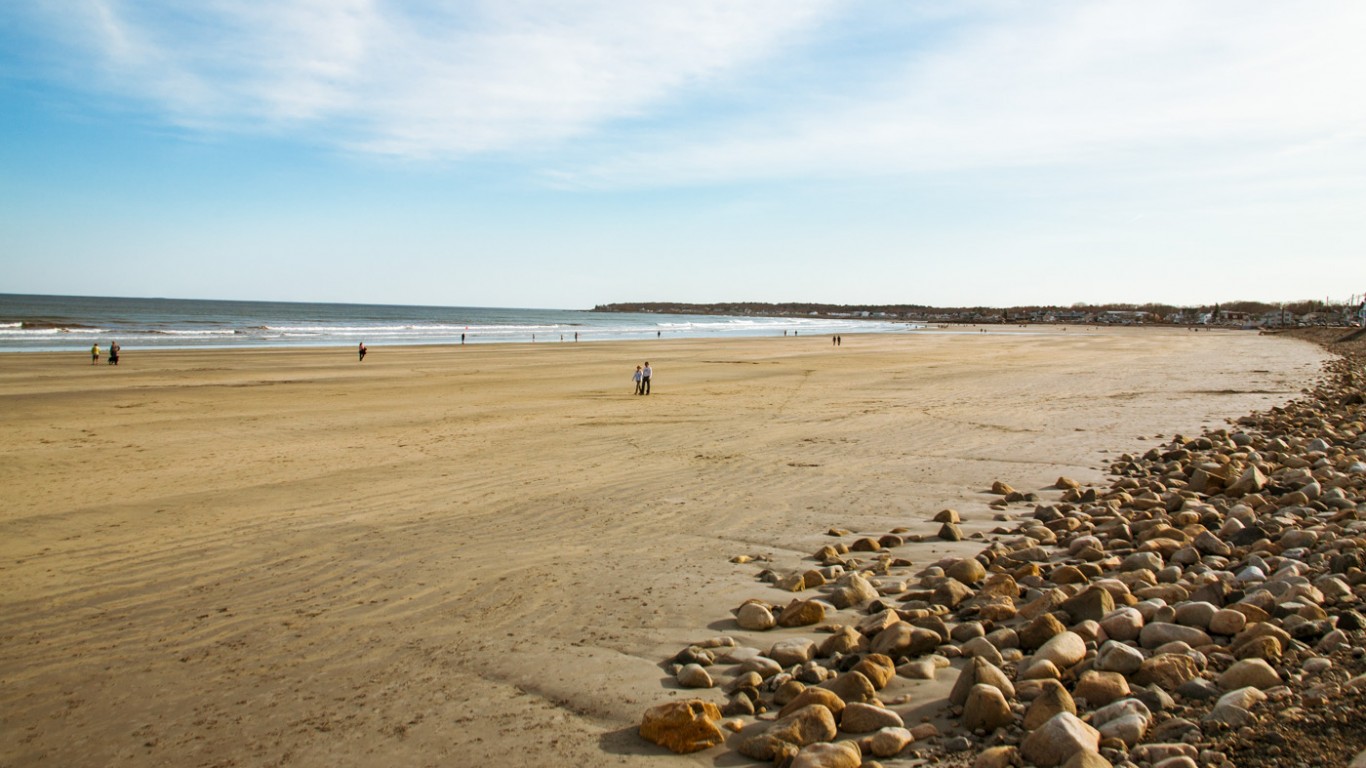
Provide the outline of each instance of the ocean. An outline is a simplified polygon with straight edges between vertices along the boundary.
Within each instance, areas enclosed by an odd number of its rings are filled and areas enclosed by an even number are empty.
[[[450,344],[469,343],[525,343],[586,341],[799,335],[902,332],[912,327],[904,323],[847,318],[729,316],[594,312],[586,310],[525,309],[130,298],[46,296],[0,294],[0,352],[85,350],[97,342],[103,349],[116,340],[124,350],[146,349],[302,347]]]

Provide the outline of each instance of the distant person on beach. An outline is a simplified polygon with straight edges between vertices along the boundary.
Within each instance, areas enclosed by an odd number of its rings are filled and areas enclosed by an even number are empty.
[[[358,352],[359,358],[358,362],[363,362],[367,353],[367,349],[363,342],[359,343]]]
[[[91,365],[95,365],[98,364],[100,356],[100,352],[98,344],[93,344],[91,350]]]
[[[462,332],[461,337],[461,345],[464,345],[466,340],[466,334]]]
[[[639,396],[642,392],[643,373],[641,365],[637,365],[633,374],[634,388],[634,394]]]
[[[641,390],[640,394],[645,395],[650,394],[651,385],[652,369],[648,361],[644,363],[642,371]]]
[[[108,359],[108,364],[116,366],[119,364],[119,355],[121,348],[117,341],[114,341],[110,343]]]

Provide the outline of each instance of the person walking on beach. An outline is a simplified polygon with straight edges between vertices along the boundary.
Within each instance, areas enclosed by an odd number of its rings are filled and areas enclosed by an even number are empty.
[[[633,374],[634,388],[634,394],[639,396],[642,392],[643,373],[641,365],[637,365]]]
[[[109,349],[108,364],[116,366],[119,364],[119,354],[121,348],[117,341],[112,341]]]
[[[358,362],[363,362],[367,353],[367,349],[363,342],[360,341],[358,351],[359,358]]]
[[[645,395],[650,394],[651,385],[652,369],[649,362],[645,361],[642,371],[641,388],[640,394]]]
[[[100,351],[97,343],[92,345],[91,352],[91,365],[95,365],[99,363]]]

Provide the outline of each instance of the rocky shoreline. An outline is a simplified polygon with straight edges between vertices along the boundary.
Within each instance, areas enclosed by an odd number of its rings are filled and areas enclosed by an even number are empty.
[[[1366,342],[1337,343],[1340,330],[1296,331],[1338,355],[1300,399],[1193,438],[1173,437],[1159,447],[1113,461],[1108,487],[1084,487],[1064,477],[1053,488],[1021,493],[998,481],[991,510],[998,527],[965,535],[988,543],[972,557],[947,558],[926,567],[897,556],[897,548],[925,537],[900,528],[877,536],[837,530],[805,568],[759,573],[764,582],[795,594],[785,605],[755,598],[733,609],[736,625],[750,641],[715,636],[684,649],[667,663],[679,687],[718,693],[662,703],[644,713],[641,736],[681,754],[724,745],[752,760],[799,768],[928,764],[1161,768],[1366,765],[1366,727],[1359,714],[1366,697],[1366,410],[1363,389]],[[935,717],[908,723],[907,705],[950,681],[954,680]],[[934,516],[942,541],[964,541],[958,512],[946,509]]]

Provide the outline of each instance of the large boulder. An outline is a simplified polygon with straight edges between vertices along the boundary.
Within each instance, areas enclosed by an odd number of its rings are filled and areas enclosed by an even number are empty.
[[[725,737],[717,723],[721,718],[721,713],[715,704],[698,699],[667,702],[650,708],[644,714],[639,732],[642,737],[679,754],[685,754],[709,748],[723,742]]]

